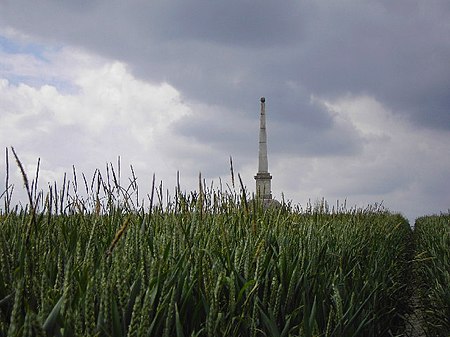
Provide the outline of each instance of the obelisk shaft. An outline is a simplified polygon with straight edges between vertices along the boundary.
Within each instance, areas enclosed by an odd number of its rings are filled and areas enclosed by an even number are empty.
[[[260,122],[259,145],[259,157],[258,172],[261,173],[267,173],[268,171],[267,143],[266,123],[265,110],[265,100],[261,100]]]
[[[258,171],[255,177],[256,183],[256,193],[258,198],[265,199],[272,199],[271,190],[271,181],[272,177],[268,171],[267,141],[266,125],[265,106],[265,99],[263,96],[260,101],[261,101],[260,121],[259,144],[259,152]]]

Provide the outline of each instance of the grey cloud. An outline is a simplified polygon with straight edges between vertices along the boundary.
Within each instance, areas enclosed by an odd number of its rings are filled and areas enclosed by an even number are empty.
[[[312,67],[298,67],[300,74],[308,79],[309,88],[313,91],[329,95],[338,95],[347,91],[357,93],[369,93],[397,112],[410,115],[413,121],[432,127],[449,127],[450,121],[448,95],[445,89],[449,87],[450,69],[447,65],[450,54],[450,25],[444,23],[450,16],[449,7],[441,2],[432,1],[425,4],[415,1],[407,1],[391,6],[391,2],[384,4],[369,2],[348,8],[348,12],[338,11],[337,16],[341,21],[320,19],[311,22],[311,31],[316,32],[315,39],[309,39],[306,52],[302,53],[302,64],[316,64]],[[326,17],[336,14],[336,8],[328,8],[320,14]]]
[[[365,141],[351,125],[337,124],[331,114],[315,104],[293,106],[289,107],[285,105],[281,101],[273,100],[266,102],[266,108],[269,144],[270,150],[278,155],[298,155],[307,157],[338,156],[354,156],[362,152]],[[184,136],[186,140],[191,138],[200,143],[210,145],[222,153],[227,153],[244,162],[249,162],[248,153],[257,153],[259,128],[259,100],[254,100],[254,105],[250,112],[235,110],[230,111],[226,114],[220,111],[198,111],[192,115],[183,118],[176,122],[173,128],[174,133]],[[286,113],[286,109],[291,109],[290,113]]]
[[[448,66],[450,47],[449,5],[445,1],[433,0],[425,4],[421,1],[375,2],[348,1],[343,4],[317,1],[292,2],[266,1],[255,2],[245,1],[214,2],[199,0],[186,1],[120,2],[93,1],[80,3],[44,1],[28,10],[29,2],[9,1],[2,5],[2,21],[19,29],[63,43],[73,43],[129,63],[137,75],[152,81],[168,81],[192,99],[233,109],[239,107],[246,111],[251,111],[254,99],[262,95],[275,98],[284,97],[278,107],[286,121],[296,113],[293,107],[305,102],[310,94],[332,97],[348,92],[371,94],[396,112],[408,115],[416,124],[436,128],[450,128],[450,119],[448,93],[450,70]],[[300,122],[305,123],[313,122],[310,118],[326,121],[326,117],[310,109],[305,111]],[[286,87],[288,82],[298,83],[303,89],[301,96]],[[317,128],[328,127],[318,123]]]
[[[263,1],[256,4],[252,1],[240,1],[236,0],[224,2],[215,2],[198,0],[174,5],[171,9],[170,22],[176,22],[177,31],[174,35],[175,38],[189,38],[199,40],[207,40],[234,46],[238,45],[246,47],[263,48],[267,46],[278,46],[288,43],[296,36],[297,24],[301,18],[298,6],[292,3],[281,6],[276,1]]]

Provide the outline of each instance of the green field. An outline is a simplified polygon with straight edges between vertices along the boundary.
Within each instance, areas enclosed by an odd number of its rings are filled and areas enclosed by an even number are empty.
[[[416,266],[418,278],[418,285],[422,300],[425,308],[424,313],[427,330],[430,336],[449,336],[450,330],[450,214],[445,215],[422,217],[416,220],[415,232],[416,250],[422,253],[417,257]]]
[[[4,194],[5,208],[0,217],[0,336],[354,336],[401,336],[404,332],[413,288],[410,280],[417,275],[434,336],[447,336],[450,298],[449,216],[420,218],[413,233],[406,219],[377,206],[361,209],[331,208],[324,202],[301,209],[288,203],[275,207],[267,208],[247,194],[243,186],[239,191],[208,188],[201,181],[197,192],[184,193],[176,186],[173,198],[160,184],[148,197],[149,206],[142,207],[135,179],[125,188],[120,186],[111,167],[106,179],[97,172],[91,181],[66,181],[62,187],[50,186],[48,192],[38,192],[33,183],[28,184],[29,202],[25,207],[12,207]]]

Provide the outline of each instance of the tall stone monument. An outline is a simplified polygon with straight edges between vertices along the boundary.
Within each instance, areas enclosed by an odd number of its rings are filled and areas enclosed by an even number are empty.
[[[261,96],[260,103],[261,101],[260,118],[259,147],[259,154],[258,171],[254,178],[255,178],[256,182],[256,195],[259,199],[268,200],[272,199],[271,185],[271,181],[272,177],[268,171],[267,141],[266,125],[265,108],[265,98]]]

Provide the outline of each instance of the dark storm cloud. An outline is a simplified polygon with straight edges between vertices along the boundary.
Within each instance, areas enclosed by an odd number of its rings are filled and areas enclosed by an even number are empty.
[[[181,40],[187,39],[212,41],[219,44],[227,44],[233,46],[256,47],[289,44],[292,39],[296,37],[297,20],[299,19],[299,8],[293,3],[281,6],[276,1],[263,1],[257,2],[236,0],[224,2],[217,2],[201,0],[194,0],[190,1],[164,1],[138,7],[136,14],[144,29],[146,27],[152,36],[156,33],[160,39]]]
[[[450,106],[448,90],[450,86],[450,7],[447,1],[349,1],[340,2],[318,1],[288,2],[270,1],[232,1],[222,2],[201,0],[181,1],[98,1],[71,2],[42,1],[31,10],[26,1],[6,1],[1,6],[0,21],[22,31],[61,43],[75,44],[128,63],[136,75],[152,81],[166,81],[178,88],[191,101],[221,106],[233,113],[238,110],[248,118],[254,114],[258,96],[265,95],[277,114],[272,118],[288,126],[294,123],[315,129],[317,134],[325,134],[334,128],[334,122],[326,111],[308,103],[311,94],[330,99],[346,93],[372,95],[396,113],[407,115],[416,125],[434,128],[450,128]],[[184,132],[197,132],[187,126]],[[336,132],[335,137],[344,137]],[[350,142],[341,141],[351,147]]]
[[[324,8],[321,12],[321,19],[311,21],[310,32],[315,35],[315,39],[308,39],[306,47],[307,52],[303,53],[300,65],[317,64],[313,67],[298,66],[299,75],[308,79],[308,86],[314,92],[319,92],[326,95],[339,95],[346,91],[369,93],[397,112],[409,114],[414,122],[432,127],[450,128],[450,110],[448,90],[450,86],[450,69],[447,65],[450,58],[450,9],[448,3],[437,1],[424,2],[412,1],[401,1],[394,4],[390,2],[380,3],[370,2],[355,4],[347,9],[337,5]]]

